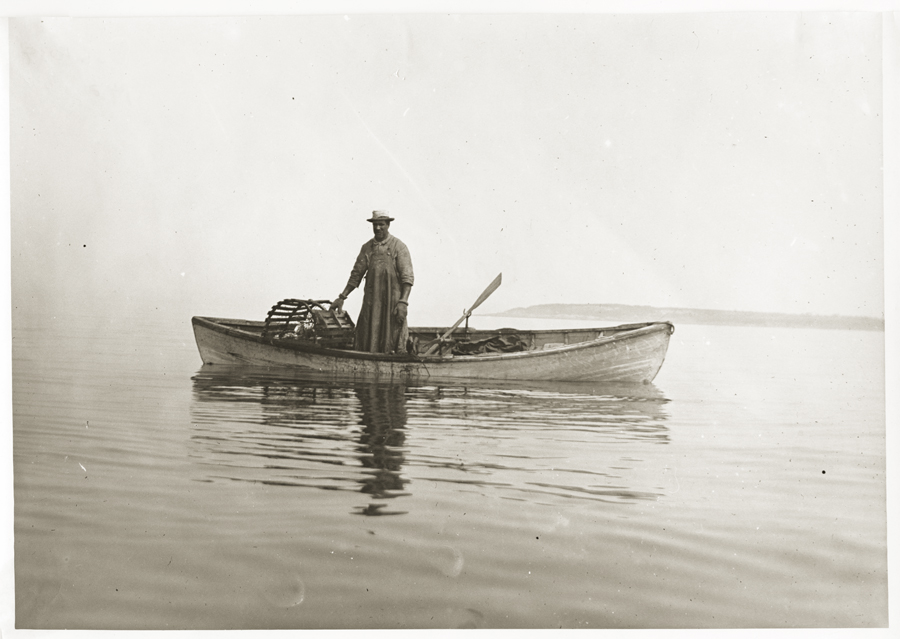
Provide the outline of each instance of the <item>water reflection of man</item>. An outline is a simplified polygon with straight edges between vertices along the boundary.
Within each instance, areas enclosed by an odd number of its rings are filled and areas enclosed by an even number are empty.
[[[400,385],[373,385],[356,387],[355,391],[361,405],[362,415],[360,420],[362,427],[359,443],[360,461],[365,468],[373,470],[359,481],[362,485],[361,492],[366,493],[378,498],[386,498],[398,496],[407,482],[400,473],[404,462],[405,429],[407,418],[405,387]]]
[[[363,302],[356,326],[355,350],[382,353],[405,352],[408,339],[408,300],[414,280],[413,269],[409,252],[405,244],[389,232],[390,224],[394,219],[385,211],[374,211],[368,221],[372,223],[374,237],[362,246],[344,290],[332,304],[333,309],[341,310],[344,302],[350,293],[359,286],[364,276],[366,281]]]

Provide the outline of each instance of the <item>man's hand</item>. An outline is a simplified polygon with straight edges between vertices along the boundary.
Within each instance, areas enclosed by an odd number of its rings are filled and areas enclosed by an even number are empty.
[[[330,309],[338,312],[342,311],[343,304],[344,298],[338,296],[331,304]]]
[[[402,301],[398,301],[396,305],[393,313],[396,320],[401,323],[407,319],[408,309],[408,304]]]

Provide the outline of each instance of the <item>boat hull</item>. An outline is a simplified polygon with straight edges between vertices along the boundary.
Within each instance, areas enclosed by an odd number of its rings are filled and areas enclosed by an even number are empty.
[[[663,322],[598,329],[585,329],[561,331],[520,331],[535,342],[537,336],[546,346],[522,352],[443,357],[437,356],[387,355],[325,348],[293,340],[276,340],[262,335],[260,322],[199,317],[192,320],[197,345],[204,364],[217,364],[289,367],[298,371],[334,376],[416,380],[467,379],[621,382],[650,383],[663,364],[673,326]],[[418,329],[424,335],[428,329]],[[549,343],[554,338],[562,341]]]

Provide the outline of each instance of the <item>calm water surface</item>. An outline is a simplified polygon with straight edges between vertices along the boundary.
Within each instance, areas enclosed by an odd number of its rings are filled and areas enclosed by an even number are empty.
[[[13,333],[13,361],[16,626],[20,628],[193,629],[244,628],[616,628],[869,627],[887,625],[883,332],[678,326],[660,377],[650,386],[433,384],[407,386],[297,378],[260,369],[201,367],[188,322],[180,325],[99,325]]]

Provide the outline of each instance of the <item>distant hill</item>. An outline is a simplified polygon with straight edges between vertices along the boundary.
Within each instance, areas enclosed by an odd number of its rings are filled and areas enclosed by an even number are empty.
[[[753,326],[884,331],[884,319],[854,316],[795,314],[680,308],[665,308],[612,304],[545,304],[507,310],[493,316],[505,317],[593,320],[630,322],[653,321],[669,321],[673,323],[715,325]]]

